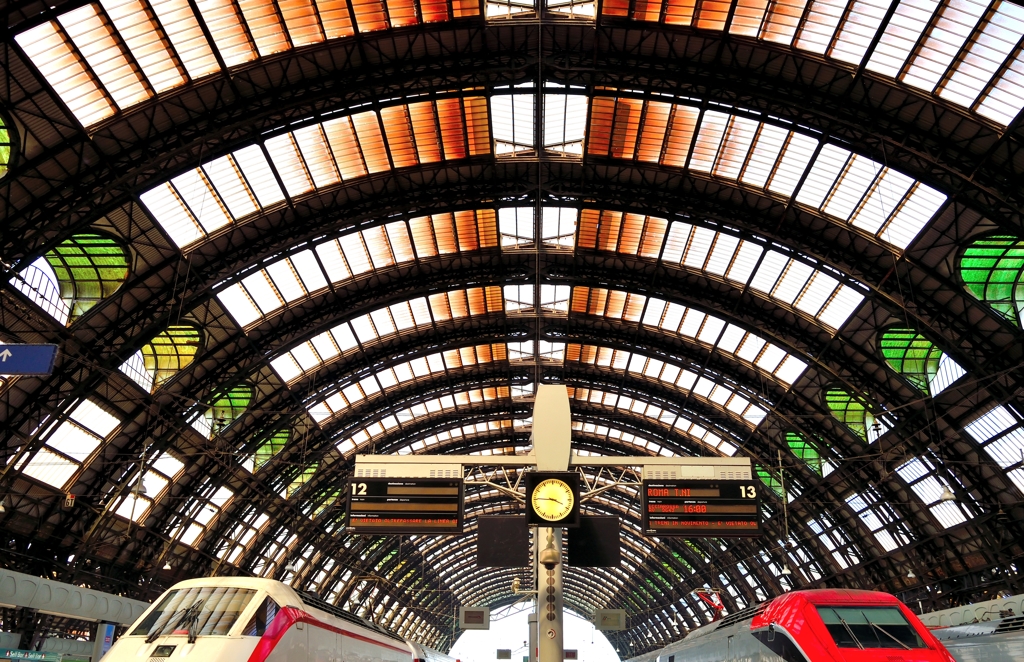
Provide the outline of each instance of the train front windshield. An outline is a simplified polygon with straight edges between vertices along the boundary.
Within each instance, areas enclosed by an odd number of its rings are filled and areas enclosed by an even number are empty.
[[[872,649],[877,648],[918,649],[927,647],[922,639],[897,607],[882,607],[818,606],[817,610],[836,644],[840,648]]]
[[[146,636],[148,642],[165,635],[187,635],[192,642],[197,636],[226,635],[256,593],[256,589],[220,587],[194,587],[172,590],[160,603],[130,634],[136,636]]]

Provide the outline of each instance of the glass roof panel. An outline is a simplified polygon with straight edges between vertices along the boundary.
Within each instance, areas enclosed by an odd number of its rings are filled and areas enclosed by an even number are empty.
[[[933,91],[943,78],[947,70],[988,8],[991,0],[958,0],[944,5],[938,19],[910,60],[902,79],[905,83],[929,92]]]
[[[244,27],[242,17],[235,3],[230,0],[196,0],[196,5],[199,9],[204,22],[208,26],[216,47],[223,60],[229,67],[249,61],[257,57],[257,52]]]
[[[85,126],[96,123],[114,114],[117,108],[87,71],[83,61],[73,52],[63,31],[59,30],[56,22],[50,21],[17,35],[16,40],[23,50],[75,117]]]
[[[544,108],[543,147],[547,149],[568,154],[582,154],[588,108],[588,97],[583,95],[557,94],[546,93],[543,98]]]
[[[172,45],[192,80],[194,80],[218,71],[220,67],[187,0],[150,0],[150,4]]]
[[[856,65],[861,63],[891,3],[890,0],[855,0],[850,6],[847,15],[835,37],[835,41],[829,53],[830,56],[841,61]]]
[[[897,77],[903,66],[939,4],[939,0],[901,0],[867,64],[865,68],[893,78]]]
[[[155,92],[159,93],[180,86],[186,82],[182,71],[180,71],[175,56],[167,45],[160,37],[156,23],[141,0],[101,0],[101,4],[116,30],[122,37],[127,47]]]
[[[840,20],[843,16],[846,3],[841,0],[813,0],[796,39],[796,47],[820,54],[824,54],[832,40],[833,35]]]
[[[752,404],[748,398],[738,393],[735,388],[706,377],[700,377],[695,385],[692,381],[699,376],[692,372],[640,354],[591,345],[569,343],[566,348],[565,359],[599,366],[622,372],[628,372],[679,387],[681,391],[695,394],[735,414],[751,427],[757,427],[766,415],[765,410]],[[653,361],[658,365],[656,374],[647,372],[646,367]]]
[[[490,98],[490,105],[495,141],[495,154],[513,154],[518,152],[534,150],[535,146],[534,125],[535,119],[534,94],[516,94],[512,95],[497,95]]]
[[[226,156],[210,162],[202,167],[202,171],[219,195],[233,218],[237,219],[258,211],[258,206],[244,179],[240,170],[231,156]]]
[[[290,197],[301,196],[317,187],[335,184],[339,177],[346,179],[391,169],[388,148],[395,154],[412,154],[413,134],[408,131],[390,134],[393,143],[386,145],[377,111],[368,111],[349,117],[339,118],[268,139],[264,145]],[[179,195],[207,233],[231,222],[225,207],[237,207],[240,213],[252,207],[238,207],[244,196],[237,177],[225,175],[226,166],[218,160],[213,168],[226,178],[218,180],[230,186],[222,194],[231,204],[225,202],[200,168],[181,175],[172,180]],[[449,142],[458,140],[461,154],[475,154],[490,151],[486,99],[472,98],[440,100],[436,104],[460,111],[465,102],[467,113],[450,118],[459,123],[457,135],[445,136],[445,152],[449,152]],[[252,145],[231,153],[246,182],[245,192],[265,207],[284,199],[284,195],[259,145]],[[146,205],[157,220],[168,232],[179,246],[187,246],[199,239],[187,227],[173,201],[162,199]],[[141,194],[144,201],[153,196],[152,190]]]
[[[232,220],[208,180],[199,168],[186,172],[172,179],[171,183],[180,198],[188,208],[192,216],[207,234],[230,224]]]

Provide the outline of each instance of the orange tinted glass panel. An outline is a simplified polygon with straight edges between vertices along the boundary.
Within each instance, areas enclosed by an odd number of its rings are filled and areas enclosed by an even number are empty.
[[[696,0],[668,0],[665,18],[665,23],[669,24],[684,25],[689,25],[691,24],[695,8]]]
[[[697,22],[697,27],[702,29],[717,30],[723,29],[728,16],[731,0],[702,0]]]
[[[459,18],[480,15],[480,9],[479,0],[453,0],[452,3],[454,11],[454,17]]]
[[[595,248],[596,244],[598,227],[600,220],[600,212],[596,210],[584,209],[580,214],[578,237],[578,245],[583,248]]]
[[[392,27],[398,27],[417,24],[419,22],[416,13],[415,4],[413,0],[387,0],[387,7]]]
[[[633,17],[636,20],[657,22],[660,18],[662,4],[662,0],[637,0],[635,6]]]
[[[352,116],[353,122],[367,168],[370,174],[390,169],[383,138],[376,113],[372,111],[367,111]]]
[[[432,224],[429,217],[420,217],[410,220],[409,223],[416,252],[419,258],[437,256],[437,250],[434,242],[433,229]]]
[[[388,144],[395,168],[417,165],[418,161],[411,127],[406,106],[393,106],[381,110],[381,117],[386,132]]]
[[[333,38],[349,36],[355,33],[346,0],[317,0],[317,7],[327,38]]]
[[[588,152],[600,156],[607,156],[609,148],[612,126],[614,117],[615,99],[608,97],[594,97],[591,102],[591,114],[588,133]]]
[[[432,224],[439,253],[444,254],[449,254],[458,252],[459,248],[456,239],[454,224],[454,220],[451,214],[436,214],[431,217]]]
[[[668,222],[664,219],[652,217],[648,217],[646,221],[646,225],[640,249],[640,255],[651,258],[656,258],[660,255],[662,245]]]
[[[421,0],[420,5],[423,22],[427,23],[436,22],[440,22],[449,20],[447,3],[443,0]]]
[[[279,6],[284,19],[289,35],[294,46],[300,46],[323,41],[324,37],[321,32],[311,0],[279,0]]]
[[[769,0],[739,0],[736,7],[730,29],[730,33],[754,37],[758,36]]]
[[[619,99],[616,108],[615,116],[610,144],[610,156],[617,158],[630,158],[634,157],[643,102],[636,99]]]
[[[466,131],[469,147],[469,154],[474,155],[491,153],[491,145],[488,122],[488,109],[487,100],[482,97],[464,97]]]
[[[431,163],[440,161],[442,157],[440,139],[438,134],[433,102],[421,102],[408,105],[409,111],[418,157],[421,163]]]
[[[367,173],[352,124],[349,117],[324,122],[323,127],[343,180],[363,176]]]
[[[621,235],[618,250],[621,252],[635,255],[638,251],[641,237],[644,225],[644,217],[636,214],[625,214],[622,225]]]
[[[461,211],[454,214],[459,247],[463,251],[479,249],[480,245],[477,231],[476,214],[471,211]]]
[[[467,154],[464,137],[461,104],[459,99],[439,99],[437,103],[438,113],[444,151],[445,160],[464,158]]]
[[[383,4],[382,0],[352,0],[352,5],[356,19],[356,23],[360,32],[363,32],[386,29],[388,26]]]
[[[660,158],[668,123],[672,108],[671,104],[660,102],[648,102],[639,144],[637,152],[637,160],[657,163]]]
[[[680,167],[685,165],[688,156],[699,111],[692,107],[678,105],[674,107],[662,164]]]
[[[609,16],[628,16],[628,10],[629,4],[628,0],[603,0],[602,5],[602,14]]]
[[[601,213],[598,227],[597,246],[598,250],[606,250],[613,251],[617,248],[622,219],[622,212],[610,211],[605,211]]]

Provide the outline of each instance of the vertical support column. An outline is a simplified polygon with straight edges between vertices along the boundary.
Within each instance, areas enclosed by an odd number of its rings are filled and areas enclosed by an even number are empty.
[[[560,562],[552,568],[546,568],[538,562],[538,616],[539,662],[562,662],[564,653],[563,626],[562,563]],[[561,557],[562,543],[562,530],[558,528],[540,527],[538,531],[538,549],[542,550],[551,542]]]
[[[536,611],[528,615],[528,625],[529,635],[528,639],[529,651],[529,662],[538,662],[538,620],[539,616]]]

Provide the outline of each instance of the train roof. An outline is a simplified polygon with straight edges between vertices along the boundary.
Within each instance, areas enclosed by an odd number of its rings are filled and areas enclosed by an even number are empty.
[[[265,590],[285,607],[296,598],[306,607],[324,612],[334,617],[368,629],[385,637],[405,643],[405,639],[391,631],[323,600],[314,594],[296,590],[287,584],[274,579],[247,577],[206,577],[183,580],[170,587],[167,591],[200,586],[221,586],[237,588],[250,588],[256,590]]]

